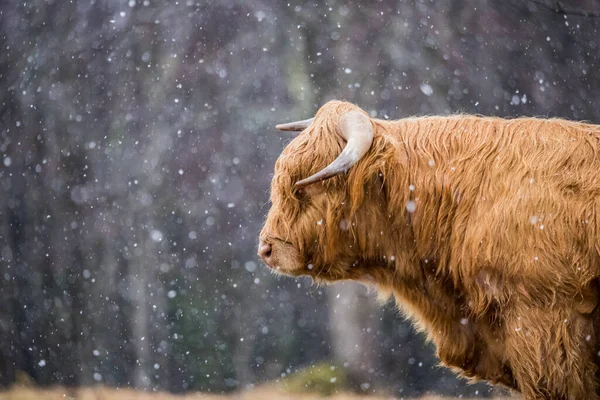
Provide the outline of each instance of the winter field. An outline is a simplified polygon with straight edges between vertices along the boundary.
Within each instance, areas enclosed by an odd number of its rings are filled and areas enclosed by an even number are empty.
[[[290,1],[242,0],[88,0],[84,1],[0,0],[0,400],[96,399],[361,399],[442,399],[431,394],[467,399],[506,395],[483,383],[469,385],[439,364],[434,347],[403,318],[393,300],[383,306],[374,292],[357,283],[314,285],[310,278],[290,279],[275,274],[257,257],[258,238],[270,207],[270,186],[276,160],[295,135],[277,130],[275,125],[311,117],[330,99],[344,99],[356,104],[376,119],[393,120],[413,116],[468,114],[504,117],[543,116],[600,124],[597,100],[600,96],[600,0],[363,1],[332,0]],[[565,195],[592,193],[591,185],[576,183],[565,163]],[[429,159],[436,177],[455,175],[455,166]],[[542,224],[537,212],[517,224],[519,231]],[[356,385],[374,396],[350,395]],[[524,187],[548,190],[533,178]],[[438,191],[433,181],[423,185],[423,193]],[[381,236],[380,226],[367,227],[370,231]],[[124,387],[151,388],[156,391],[135,391]]]
[[[87,400],[198,400],[223,400],[228,399],[251,400],[265,400],[269,399],[290,400],[315,400],[327,398],[337,400],[373,400],[410,399],[406,398],[383,396],[364,396],[347,393],[339,393],[328,397],[310,393],[294,394],[275,388],[258,388],[252,391],[240,392],[227,395],[217,395],[201,393],[178,395],[161,392],[152,392],[138,391],[131,389],[120,389],[101,387],[71,389],[60,387],[42,389],[23,387],[14,387],[9,390],[0,392],[0,400],[62,400],[66,399]],[[446,400],[457,399],[470,400],[462,397],[454,397],[424,396],[417,399],[424,400]],[[508,400],[508,397],[495,397],[494,400]],[[518,397],[511,397],[511,399],[518,399]]]

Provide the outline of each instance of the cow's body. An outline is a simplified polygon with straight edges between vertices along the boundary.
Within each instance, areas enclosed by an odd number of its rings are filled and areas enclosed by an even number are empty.
[[[393,294],[400,306],[435,344],[441,361],[467,377],[501,383],[522,392],[527,399],[599,399],[598,362],[600,317],[597,310],[600,269],[600,126],[566,121],[527,118],[511,120],[465,116],[411,118],[393,122],[370,119],[374,136],[367,152],[344,173],[297,188],[294,183],[320,170],[340,153],[346,142],[340,137],[339,118],[347,112],[363,112],[349,103],[331,102],[323,106],[308,128],[289,144],[278,161],[272,186],[272,207],[261,235],[261,255],[270,267],[290,275],[310,275],[319,280],[332,281],[347,279],[372,282],[383,292]]]

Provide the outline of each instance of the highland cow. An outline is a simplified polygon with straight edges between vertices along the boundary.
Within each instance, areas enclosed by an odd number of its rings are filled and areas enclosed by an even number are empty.
[[[353,280],[375,285],[382,294],[393,296],[401,309],[434,344],[441,362],[467,378],[503,384],[522,393],[526,399],[600,399],[599,349],[600,203],[600,126],[557,119],[518,118],[507,119],[462,115],[409,118],[393,121],[375,119],[353,104],[333,100],[322,107],[313,119],[276,126],[281,130],[302,131],[284,150],[276,163],[271,189],[272,206],[259,239],[259,255],[271,269],[290,276],[308,275],[320,282]]]

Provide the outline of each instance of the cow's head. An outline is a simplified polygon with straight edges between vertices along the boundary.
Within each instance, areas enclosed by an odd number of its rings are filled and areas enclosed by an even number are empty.
[[[271,206],[265,225],[260,234],[258,254],[270,268],[278,272],[294,276],[309,275],[320,281],[331,281],[343,279],[365,279],[365,273],[360,269],[366,262],[365,258],[377,258],[373,237],[379,238],[385,224],[385,209],[381,203],[369,206],[376,196],[385,197],[381,195],[380,166],[377,127],[376,121],[370,119],[367,113],[352,104],[338,101],[331,101],[324,105],[312,119],[276,126],[279,130],[302,131],[284,150],[276,163],[271,188]]]

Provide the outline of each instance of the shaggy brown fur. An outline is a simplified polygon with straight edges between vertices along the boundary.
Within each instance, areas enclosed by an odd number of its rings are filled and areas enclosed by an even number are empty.
[[[520,118],[511,120],[464,115],[414,118],[391,121],[372,119],[374,139],[370,152],[346,173],[298,190],[293,183],[322,169],[340,153],[346,143],[336,132],[339,118],[344,112],[361,109],[349,103],[333,101],[320,108],[313,123],[287,146],[276,163],[271,192],[272,206],[260,238],[272,245],[272,264],[279,271],[292,276],[309,275],[319,281],[356,280],[374,283],[383,293],[394,295],[400,307],[435,344],[441,361],[464,376],[502,384],[522,392],[526,399],[600,399],[599,379],[600,321],[598,306],[600,264],[600,126],[557,119]]]

